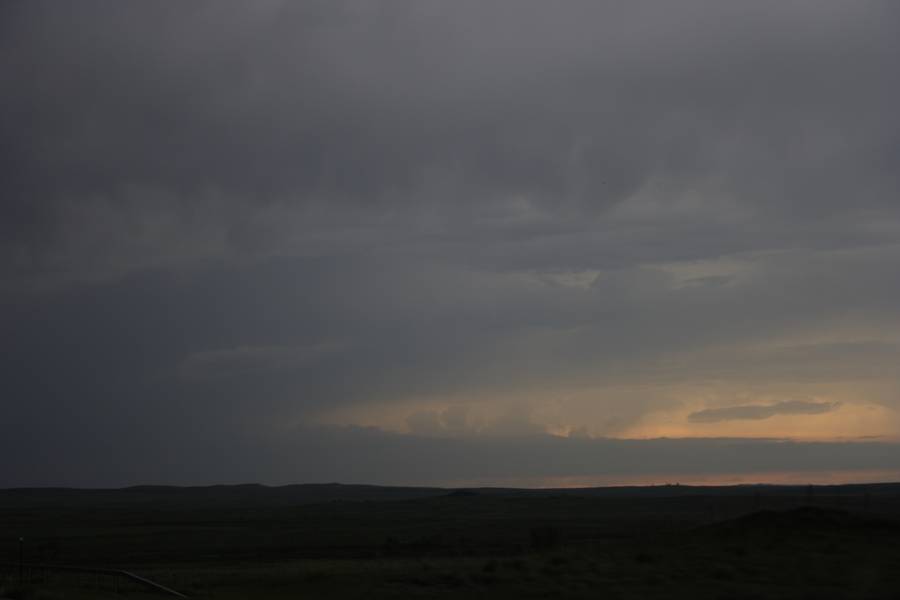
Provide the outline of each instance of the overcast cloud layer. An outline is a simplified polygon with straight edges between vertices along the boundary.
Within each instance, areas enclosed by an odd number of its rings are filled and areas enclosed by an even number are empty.
[[[428,483],[681,474],[900,469],[900,124],[900,5],[890,1],[605,2],[469,1],[34,2],[0,4],[0,371],[4,384],[0,485],[352,480],[376,483]],[[724,462],[707,450],[736,437],[742,458]]]

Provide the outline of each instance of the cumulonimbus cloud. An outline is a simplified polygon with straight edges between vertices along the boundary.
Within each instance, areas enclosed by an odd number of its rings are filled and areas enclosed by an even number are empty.
[[[686,469],[709,445],[670,463],[673,443],[634,444],[633,461],[614,449],[633,446],[539,436],[574,425],[591,434],[619,435],[646,415],[675,411],[684,398],[735,398],[764,386],[774,398],[829,398],[899,408],[897,364],[900,360],[900,209],[896,159],[900,130],[900,80],[892,76],[900,50],[900,2],[813,0],[725,3],[708,0],[550,3],[537,0],[371,3],[336,0],[166,3],[51,2],[0,2],[0,332],[0,374],[6,396],[0,445],[2,484],[208,482],[264,479],[294,481],[418,482],[526,474],[546,455],[548,476],[589,474],[601,457],[617,468]],[[835,407],[810,401],[725,408],[715,399],[689,418],[696,423],[825,413]],[[896,446],[835,445],[817,464],[874,467],[897,464]],[[495,416],[506,402],[539,405],[534,424],[519,411],[475,429],[461,410],[435,412],[435,407],[467,405]],[[311,431],[319,421],[394,428],[403,413],[410,435]],[[781,445],[744,445],[730,457],[770,457],[753,470],[789,463]],[[845,423],[841,437],[900,432],[892,411],[883,422]],[[288,424],[303,424],[301,447],[269,442]],[[239,444],[262,431],[256,452]],[[199,465],[188,478],[186,455]],[[479,469],[493,451],[493,470]]]

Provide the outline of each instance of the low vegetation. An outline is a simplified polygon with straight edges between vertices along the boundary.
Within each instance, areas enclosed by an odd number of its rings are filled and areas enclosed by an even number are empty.
[[[49,490],[27,498],[0,491],[0,524],[7,563],[0,575],[0,597],[53,600],[92,598],[163,598],[107,578],[57,573],[32,566],[22,571],[17,565],[18,538],[22,536],[26,562],[127,568],[196,598],[236,599],[339,598],[845,598],[898,598],[900,587],[900,489],[891,486],[878,488],[788,489],[783,488],[647,489],[629,493],[489,491],[449,494],[442,490],[377,500],[340,497],[293,504],[244,498],[236,501],[160,498],[135,503],[121,490],[82,503],[56,499]]]

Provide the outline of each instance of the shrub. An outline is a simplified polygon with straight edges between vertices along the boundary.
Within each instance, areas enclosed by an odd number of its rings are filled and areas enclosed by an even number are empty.
[[[560,536],[559,531],[555,526],[548,526],[531,527],[530,534],[531,542],[534,549],[540,551],[546,551],[557,547],[560,542]]]

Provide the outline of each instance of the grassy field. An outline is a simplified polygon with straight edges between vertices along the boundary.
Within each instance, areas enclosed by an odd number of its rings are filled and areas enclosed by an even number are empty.
[[[128,569],[197,598],[483,598],[900,598],[900,486],[814,488],[641,488],[621,490],[546,491],[488,490],[460,493],[431,489],[354,489],[337,486],[307,494],[303,490],[206,488],[202,492],[163,488],[76,493],[64,490],[0,491],[0,552],[8,563],[0,578],[3,598],[164,598],[121,583],[117,595],[111,578],[45,572],[34,568],[21,583],[16,566],[21,536],[26,562]]]

